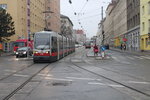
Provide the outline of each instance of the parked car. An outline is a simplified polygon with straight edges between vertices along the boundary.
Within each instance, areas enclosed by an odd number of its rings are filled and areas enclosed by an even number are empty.
[[[33,52],[31,48],[29,47],[20,47],[22,48],[18,48],[16,52],[16,58],[21,57],[27,57],[28,55],[32,56]]]

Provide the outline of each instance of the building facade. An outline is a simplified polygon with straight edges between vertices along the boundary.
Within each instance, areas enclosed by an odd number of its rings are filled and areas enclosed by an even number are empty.
[[[99,45],[103,44],[102,43],[103,36],[102,33],[102,21],[98,24],[98,28],[96,36],[97,36],[96,40],[96,44]]]
[[[77,29],[79,30],[74,30],[74,32],[76,36],[75,35],[76,38],[75,39],[76,43],[82,44],[83,45],[86,41],[86,35],[83,30]]]
[[[145,51],[149,51],[150,49],[150,39],[148,33],[150,33],[150,0],[140,0],[140,6],[141,4],[140,9],[140,13],[141,11],[140,15],[141,19],[140,24],[141,29],[140,32],[140,38],[141,36],[140,41],[140,49]]]
[[[113,37],[114,39],[114,21],[115,23],[114,16],[117,14],[114,14],[113,10],[115,10],[115,7],[117,3],[117,1],[112,1],[108,6],[106,10],[106,17],[104,19],[103,24],[104,38],[104,44],[108,44],[112,46],[113,46],[114,42]]]
[[[73,34],[73,24],[69,17],[65,16],[66,15],[61,15],[61,30],[60,34],[65,36],[68,37],[72,38]]]
[[[113,47],[120,48],[120,47],[123,42],[126,46],[126,42],[127,38],[126,40],[125,35],[127,32],[127,1],[125,0],[112,0],[110,4],[108,6],[106,12],[106,16],[103,20],[101,24],[102,24],[103,28],[102,31],[103,29],[104,35],[104,44],[108,44]]]
[[[14,36],[10,37],[10,43],[4,43],[4,51],[10,51],[12,50],[12,46],[13,42],[14,41],[20,38],[26,38],[26,40],[29,36],[30,35],[35,32],[43,30],[45,25],[44,16],[42,13],[44,10],[45,12],[45,0],[0,0],[0,7],[1,7],[7,10],[7,11],[12,17],[14,22],[15,28],[15,32],[16,32]]]
[[[48,12],[44,14],[47,15],[45,17],[46,23],[46,27],[50,30],[60,33],[61,22],[60,19],[60,0],[46,0],[46,10],[44,11]]]
[[[133,0],[127,0],[127,30],[128,30],[126,35],[125,36],[127,40],[126,42],[127,46],[127,49],[133,51],[139,51],[140,49],[140,0],[135,0],[137,1]]]
[[[127,3],[126,0],[118,0],[116,3],[116,4],[113,9],[111,14],[114,16],[112,16],[113,18],[113,26],[114,24],[113,30],[114,44],[115,47],[120,47],[121,44],[124,43],[125,33],[126,35],[127,29],[127,5],[126,7]]]

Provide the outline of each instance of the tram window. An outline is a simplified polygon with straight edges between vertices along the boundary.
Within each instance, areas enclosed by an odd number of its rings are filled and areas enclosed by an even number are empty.
[[[52,52],[56,52],[57,50],[57,37],[52,37]]]

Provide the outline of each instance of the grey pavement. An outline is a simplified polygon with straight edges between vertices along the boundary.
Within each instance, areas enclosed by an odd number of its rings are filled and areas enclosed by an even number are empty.
[[[106,55],[111,55],[111,59],[103,60],[97,60],[93,56],[92,49],[84,49],[84,47],[76,48],[76,52],[56,62],[52,63],[38,74],[34,77],[23,87],[12,96],[9,100],[92,100],[90,99],[97,100],[150,100],[150,96],[147,96],[142,93],[150,94],[150,66],[150,56],[146,55],[133,55],[126,53],[122,53],[117,51],[111,50],[106,51]],[[37,71],[42,65],[40,64],[33,65],[33,67],[28,67],[26,66],[33,63],[31,58],[15,58],[15,56],[6,56],[4,57],[0,57],[0,76],[6,76],[11,74],[16,71],[20,70],[22,68],[27,67],[25,70],[17,73],[4,80],[0,80],[0,97],[3,98],[15,88],[21,84],[19,83],[26,81],[29,76]],[[143,93],[137,92],[139,91]],[[87,53],[89,56],[88,58]]]

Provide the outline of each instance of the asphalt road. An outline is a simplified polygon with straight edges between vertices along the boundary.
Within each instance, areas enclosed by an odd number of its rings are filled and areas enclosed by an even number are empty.
[[[76,50],[76,52],[56,62],[52,63],[43,63],[33,64],[32,58],[20,58],[16,59],[16,58],[12,56],[0,57],[0,100],[93,100],[150,100],[150,59],[150,55],[138,55],[125,53],[121,53],[114,51],[105,51],[110,57],[109,59],[101,60],[91,56],[87,57],[88,54],[92,54],[92,50],[81,47]]]

